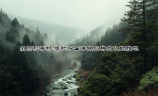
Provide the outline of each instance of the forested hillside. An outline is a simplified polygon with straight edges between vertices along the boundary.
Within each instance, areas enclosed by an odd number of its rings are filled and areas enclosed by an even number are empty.
[[[108,28],[103,37],[94,45],[101,46],[99,45],[110,46],[138,46],[139,51],[109,51],[101,52],[103,51],[91,52],[83,52],[81,64],[82,64],[81,68],[82,76],[85,76],[85,74],[89,74],[89,70],[91,73],[89,76],[83,83],[81,82],[82,86],[78,90],[80,96],[120,96],[157,96],[158,94],[158,82],[157,78],[158,52],[158,20],[157,16],[158,8],[157,6],[158,2],[155,0],[141,0],[143,1],[135,0],[131,0],[127,6],[131,9],[124,14],[126,16],[121,19],[122,22],[118,25],[114,25],[113,28]]]
[[[126,41],[124,40],[127,38],[127,34],[125,34],[117,31],[121,28],[125,26],[125,23],[121,22],[117,25],[113,25],[113,27],[112,28],[108,28],[105,32],[105,34],[101,36],[101,39],[98,39],[97,43],[93,45],[98,46],[113,46],[120,42]],[[87,70],[93,70],[97,63],[98,62],[100,62],[101,58],[101,56],[103,52],[99,51],[95,52],[91,51],[84,51],[82,55],[82,68],[86,69]],[[88,47],[88,43],[90,46],[94,46],[90,44],[88,42],[87,45]],[[92,41],[87,38],[88,39],[87,41]],[[86,43],[86,39],[85,41]],[[97,34],[97,31],[96,32]]]
[[[30,19],[26,18],[24,18],[17,16],[8,13],[9,18],[14,19],[16,17],[20,23],[24,24],[26,26],[24,27],[29,27],[31,31],[32,30],[35,31],[37,26],[38,26],[40,31],[43,32],[47,33],[50,37],[51,35],[51,38],[55,40],[56,38],[60,38],[59,43],[60,41],[60,44],[64,45],[68,43],[68,42],[73,40],[81,36],[84,32],[84,31],[79,28],[75,27],[70,27],[65,25],[61,25],[54,23],[43,22],[39,20]]]
[[[79,38],[68,44],[68,45],[72,46],[76,45],[74,46],[90,46],[91,44],[91,46],[96,44],[95,43],[99,40],[101,36],[104,32],[104,30],[105,28],[103,27],[106,27],[102,25],[98,27],[93,30],[89,33],[85,34]]]
[[[0,96],[43,96],[47,93],[52,96],[62,90],[63,95],[67,95],[70,93],[77,94],[77,96],[158,96],[158,28],[158,0],[130,0],[127,6],[130,10],[125,13],[121,20],[118,24],[114,24],[110,29],[110,27],[105,30],[102,29],[102,26],[98,27],[91,31],[89,35],[77,39],[68,46],[103,46],[107,47],[114,46],[119,48],[121,46],[138,46],[139,50],[125,51],[114,50],[98,51],[84,51],[80,52],[64,51],[59,52],[59,51],[53,52],[55,51],[20,51],[20,46],[51,46],[60,45],[57,39],[54,41],[50,41],[49,37],[50,35],[40,31],[38,27],[36,31],[32,31],[28,28],[18,22],[17,18],[10,20],[5,12],[0,11]],[[65,73],[61,75],[62,79],[56,78],[57,74],[61,72]],[[76,85],[75,81],[80,86],[73,89],[71,84]],[[70,64],[72,58],[76,60],[71,64]],[[52,79],[58,79],[57,82],[50,80]],[[71,81],[73,77],[74,82],[69,82]],[[104,34],[102,35],[101,31],[104,31]],[[69,38],[64,35],[60,37],[64,37]],[[76,89],[79,94],[75,93]],[[76,67],[79,69],[72,69]],[[68,92],[71,90],[73,92]]]
[[[41,33],[38,29],[38,27],[36,32],[32,31],[28,28],[25,28],[25,26],[20,24],[16,18],[12,20],[9,19],[7,15],[1,10],[0,15],[0,87],[0,96],[39,96],[43,94],[44,94],[44,89],[46,85],[50,80],[53,74],[60,72],[62,68],[64,63],[68,64],[70,63],[70,59],[66,56],[66,52],[54,53],[56,52],[50,51],[51,52],[46,51],[42,52],[43,51],[20,51],[20,46],[44,46],[44,45],[48,46],[52,45],[52,40],[50,44],[51,45],[46,45],[44,42],[48,40],[50,38],[45,34]],[[63,55],[64,59],[61,59]]]

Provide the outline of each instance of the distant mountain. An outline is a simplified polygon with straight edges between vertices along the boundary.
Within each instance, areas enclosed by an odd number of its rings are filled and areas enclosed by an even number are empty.
[[[87,39],[84,39],[88,37],[90,42],[91,41],[94,43],[92,44],[96,44],[97,41],[101,39],[101,36],[105,35],[106,30],[110,28],[114,27],[115,23],[114,21],[110,20],[101,25],[95,28],[89,32],[84,34],[78,38],[68,43],[68,45],[72,45],[76,44],[76,41],[84,41]]]
[[[34,19],[30,19],[24,18],[17,16],[7,13],[10,19],[12,19],[16,17],[18,19],[19,23],[23,24],[26,28],[27,27],[32,30],[36,31],[36,30],[38,26],[39,31],[42,33],[47,33],[49,37],[50,37],[55,40],[58,39],[58,40],[60,44],[60,45],[64,45],[71,41],[76,39],[80,37],[84,34],[84,31],[83,30],[79,28],[66,26],[57,24],[52,24],[45,22],[39,21]]]

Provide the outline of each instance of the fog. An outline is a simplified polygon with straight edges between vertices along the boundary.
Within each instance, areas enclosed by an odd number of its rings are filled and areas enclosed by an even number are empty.
[[[58,24],[62,25],[66,25],[72,27],[78,27],[84,30],[85,30],[86,33],[103,24],[111,22],[114,24],[114,23],[118,23],[123,16],[123,15],[128,8],[124,5],[126,5],[128,1],[126,0],[46,0],[48,1],[44,0],[0,0],[1,7],[3,8],[3,11],[22,17],[31,19],[35,19],[46,22]]]
[[[58,41],[61,41],[58,39],[62,39],[62,41],[58,43],[62,46],[65,43],[69,41],[69,42],[81,37],[82,36],[87,38],[87,33],[91,34],[92,32],[98,39],[98,35],[100,36],[105,32],[107,28],[113,26],[111,25],[119,23],[124,14],[128,9],[128,8],[124,6],[128,3],[124,0],[112,0],[108,1],[102,0],[52,0],[43,1],[45,0],[13,0],[15,1],[7,0],[0,0],[0,2],[3,12],[5,12],[9,15],[8,13],[13,14],[15,15],[11,17],[9,18],[13,19],[14,17],[21,17],[18,20],[20,24],[26,24],[26,27],[28,27],[32,30],[29,31],[24,28],[17,29],[19,30],[19,40],[22,44],[24,35],[26,34],[30,37],[30,41],[34,41],[35,45],[44,45],[48,46],[52,45]],[[73,59],[80,59],[81,53],[79,52],[53,52],[53,54],[51,58],[51,53],[46,52],[48,53],[38,53],[37,56],[37,60],[40,66],[41,65],[47,68],[52,62],[53,66],[60,67],[55,65],[56,64],[60,61],[61,63],[65,62],[70,63],[70,58]],[[40,31],[41,32],[40,34],[48,33],[47,34],[49,38],[45,39],[44,40],[42,36],[38,35]],[[9,29],[9,25],[3,33],[3,38],[5,38],[5,31]],[[53,57],[56,61],[50,61]],[[39,31],[38,33],[37,28],[38,26]],[[42,44],[42,39],[44,44]]]
[[[45,86],[49,84],[52,79],[52,75],[62,74],[64,69],[71,66],[73,60],[78,60],[80,61],[88,55],[84,56],[80,51],[77,52],[73,50],[71,51],[57,51],[53,50],[49,51],[27,51],[29,52],[24,51],[20,52],[19,49],[23,46],[62,46],[68,44],[75,46],[85,46],[94,45],[101,39],[99,39],[105,32],[107,28],[119,23],[124,14],[128,9],[128,8],[124,6],[128,3],[124,0],[44,0],[0,0],[0,7],[2,8],[0,12],[0,58],[0,62],[2,66],[4,66],[3,70],[10,73],[15,72],[11,78],[8,79],[12,80],[12,77],[19,79],[19,81],[15,80],[14,82],[18,84],[16,88],[20,88],[22,90],[17,89],[13,91],[17,91],[14,93],[23,92],[22,94],[26,94],[25,91],[31,88],[36,88],[35,90],[40,91],[36,93],[39,96],[38,94],[45,94],[46,91]],[[39,84],[37,87],[34,83],[37,78],[39,80]],[[13,88],[9,90],[2,86],[5,90],[12,91]],[[3,65],[2,61],[6,61]],[[0,77],[4,77],[1,73]],[[6,78],[2,78],[3,82]],[[72,71],[75,72],[76,68]],[[71,44],[72,41],[75,44]],[[27,73],[22,75],[21,73]],[[53,79],[57,79],[54,76]],[[25,81],[24,86],[22,85]],[[32,96],[31,94],[27,96]],[[19,72],[19,68],[21,68]],[[32,90],[29,91],[33,92]]]

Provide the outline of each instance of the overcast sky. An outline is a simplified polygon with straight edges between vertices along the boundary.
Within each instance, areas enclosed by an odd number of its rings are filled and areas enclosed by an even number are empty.
[[[119,23],[121,17],[122,18],[124,15],[125,11],[129,10],[129,8],[125,6],[127,4],[128,0],[0,0],[0,7],[2,7],[4,11],[15,15],[18,16],[31,19],[35,19],[51,23],[55,23],[65,25],[74,27],[78,27],[86,31],[90,31],[99,26],[102,24],[110,22],[117,23]]]

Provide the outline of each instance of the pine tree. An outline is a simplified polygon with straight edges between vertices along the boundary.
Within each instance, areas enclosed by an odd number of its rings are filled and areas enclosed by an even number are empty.
[[[12,27],[20,27],[20,25],[16,17],[15,19],[13,19],[11,23]]]
[[[48,39],[48,37],[46,33],[44,35],[44,39]]]
[[[23,45],[28,46],[26,45],[30,45],[30,40],[27,34],[25,34],[23,38]]]
[[[147,70],[147,59],[149,55],[148,51],[147,53],[147,48],[150,46],[152,41],[155,39],[151,40],[148,38],[154,38],[156,37],[152,37],[154,33],[153,29],[154,30],[156,30],[156,27],[155,27],[157,24],[156,15],[155,17],[157,10],[157,4],[156,0],[141,0],[143,1],[137,0],[133,0],[129,1],[129,3],[130,4],[125,6],[130,7],[131,10],[126,12],[124,15],[128,17],[122,17],[124,18],[120,21],[127,22],[127,26],[123,28],[120,30],[119,31],[129,34],[129,39],[127,41],[126,45],[130,44],[130,46],[139,46],[139,52],[135,53],[134,52],[135,56],[141,54],[143,57],[144,58],[143,63],[144,72],[148,71]],[[154,6],[156,7],[153,7]],[[152,18],[153,17],[155,18]]]
[[[3,20],[1,14],[0,15],[0,24],[4,23],[3,22]]]
[[[10,42],[15,43],[18,41],[19,37],[19,31],[15,28],[11,28],[10,30],[6,32],[5,37],[6,40]]]
[[[41,34],[39,30],[38,31],[38,26],[37,28],[37,38],[40,38],[41,36]]]

